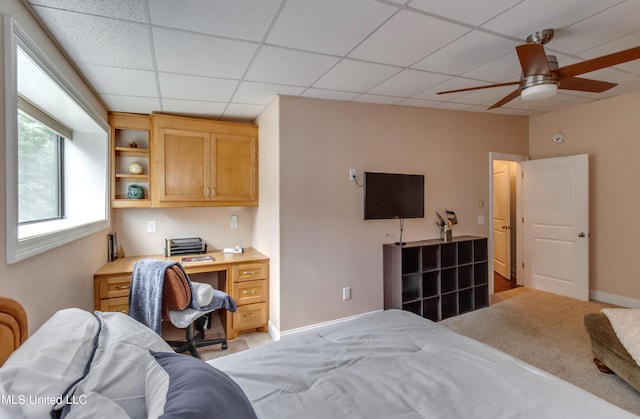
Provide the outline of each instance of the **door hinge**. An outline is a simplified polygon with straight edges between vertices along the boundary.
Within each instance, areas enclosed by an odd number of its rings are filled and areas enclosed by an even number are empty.
[[[524,217],[522,217],[521,222],[524,223],[525,223],[525,221]]]
[[[524,178],[524,173],[522,170],[521,174],[521,178]]]
[[[523,269],[525,265],[523,261],[522,266]]]

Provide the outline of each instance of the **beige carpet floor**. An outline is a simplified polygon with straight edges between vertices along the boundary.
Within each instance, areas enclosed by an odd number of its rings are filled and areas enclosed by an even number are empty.
[[[584,315],[591,312],[597,312],[610,305],[593,301],[585,302],[528,288],[522,287],[494,295],[489,307],[444,320],[442,324],[462,334],[483,342],[576,385],[635,414],[640,416],[640,393],[615,375],[601,373],[593,363],[589,337],[583,323]]]

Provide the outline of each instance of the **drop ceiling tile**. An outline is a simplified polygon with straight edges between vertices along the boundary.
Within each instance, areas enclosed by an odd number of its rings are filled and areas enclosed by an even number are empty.
[[[337,62],[339,58],[317,54],[264,45],[259,51],[245,77],[245,80],[299,86],[307,86],[317,79]]]
[[[396,104],[399,105],[406,106],[421,107],[432,108],[438,105],[442,101],[431,101],[427,100],[411,99],[406,99]]]
[[[265,108],[265,105],[240,104],[234,103],[230,103],[225,111],[224,115],[232,117],[233,119],[250,120],[256,119]]]
[[[159,83],[162,97],[172,99],[211,101],[229,101],[238,85],[238,80],[221,79],[206,77],[181,75],[161,72],[159,75]]]
[[[475,1],[471,2],[455,1],[427,0],[412,0],[409,6],[415,8],[437,15],[476,26],[484,22],[507,9],[521,0],[487,0],[480,2]]]
[[[449,110],[464,111],[468,111],[473,108],[473,105],[457,103],[453,102],[443,102],[438,105],[434,108],[441,109]]]
[[[540,2],[540,0],[525,0],[497,17],[482,25],[482,27],[495,32],[515,37],[524,41],[528,35],[542,29],[561,29],[580,21],[619,2],[621,0],[601,0],[597,1],[569,0]]]
[[[345,59],[340,62],[315,83],[313,87],[335,90],[358,92],[365,92],[383,81],[399,71],[399,68],[390,66]]]
[[[429,88],[439,84],[449,79],[449,76],[442,75],[418,70],[406,69],[396,74],[368,91],[368,93],[393,96],[411,97]]]
[[[354,98],[358,96],[358,93],[338,91],[334,90],[323,89],[313,88],[309,88],[303,92],[301,96],[306,97],[331,100],[348,101],[354,100]]]
[[[381,3],[368,0],[325,0],[321,1],[313,0],[300,0],[287,2],[267,38],[266,43],[343,56],[352,49],[370,33],[396,11],[396,7]]]
[[[479,31],[473,31],[457,39],[450,44],[432,54],[423,60],[412,66],[413,68],[442,73],[455,75],[459,75],[490,62],[497,58],[506,54],[513,50],[517,46],[517,42]]]
[[[401,101],[402,99],[397,97],[383,96],[379,95],[365,94],[361,94],[352,101],[357,102],[373,103],[380,104],[395,104]]]
[[[116,0],[107,2],[103,0],[29,0],[29,4],[42,6],[53,9],[58,9],[77,12],[92,15],[139,22],[146,22],[143,3],[143,0]]]
[[[163,99],[162,102],[163,106],[161,111],[168,113],[191,116],[208,116],[217,118],[221,116],[226,106],[226,102],[219,102],[173,99]]]
[[[595,58],[615,52],[624,50],[635,47],[640,45],[640,31],[617,39],[613,41],[592,49],[580,53],[580,55],[587,59]],[[640,72],[640,60],[636,60],[617,65],[613,68],[632,73],[636,73]]]
[[[137,23],[70,12],[36,6],[35,9],[47,27],[56,38],[62,47],[76,63],[85,63],[142,69],[152,69],[153,67],[149,41],[145,25]],[[66,28],[73,27],[71,31]]]
[[[352,52],[348,56],[355,58],[394,65],[409,66],[445,45],[468,31],[468,28],[414,12],[402,10],[388,21]]]
[[[139,70],[102,66],[90,64],[80,64],[79,68],[96,92],[100,94],[104,93],[109,94],[135,96],[158,96],[155,74],[151,70]]]
[[[464,73],[463,76],[468,78],[487,81],[491,83],[495,83],[511,81],[518,81],[522,70],[517,56],[514,49],[514,51],[509,53],[473,70]],[[465,88],[470,86],[461,86]]]
[[[470,104],[481,105],[488,107],[492,105],[518,89],[518,86],[509,86],[507,87],[498,87],[494,88],[477,90],[466,93],[455,99],[456,102]]]
[[[548,45],[567,53],[579,54],[583,51],[605,44],[637,31],[640,13],[640,1],[627,1],[619,4],[594,16],[588,18],[564,30],[559,30],[554,38]],[[612,50],[608,52],[613,52],[617,50]],[[637,41],[637,34],[635,37]]]
[[[121,95],[117,95],[101,94],[100,97],[105,103],[107,110],[130,113],[138,113],[145,114],[160,111],[161,109],[159,99],[156,97],[140,97]]]
[[[271,103],[276,96],[281,95],[298,96],[304,91],[304,87],[298,87],[273,84],[250,82],[241,82],[241,83],[234,95],[232,101],[236,103],[244,104],[265,105]]]
[[[225,78],[240,78],[246,69],[257,48],[257,44],[250,42],[224,39],[211,36],[159,28],[153,28],[154,45],[158,71]]]
[[[209,0],[148,0],[151,23],[155,25],[176,28],[190,31],[254,41],[261,41],[277,10],[280,0],[217,0],[213,2]]]

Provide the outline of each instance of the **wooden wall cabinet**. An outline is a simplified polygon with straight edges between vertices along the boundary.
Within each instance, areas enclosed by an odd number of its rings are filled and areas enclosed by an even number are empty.
[[[116,113],[109,113],[109,122],[111,129],[111,204],[112,208],[140,207],[151,207],[151,192],[153,188],[150,178],[152,168],[150,148],[150,121],[147,115]],[[137,185],[143,187],[144,195],[142,199],[129,199],[127,195],[128,187],[132,185]],[[128,170],[130,163],[140,163],[143,169],[142,174],[131,174]]]
[[[152,196],[153,206],[162,207],[189,206],[256,206],[258,201],[257,160],[257,127],[249,125],[221,122],[191,118],[155,114],[151,116],[153,133],[152,139],[153,159],[153,171],[152,182],[154,186]]]
[[[447,242],[438,239],[407,243],[406,245],[387,244],[383,245],[384,269],[384,308],[407,310],[434,321],[438,321],[488,306],[488,255],[486,238],[470,236],[461,236]]]

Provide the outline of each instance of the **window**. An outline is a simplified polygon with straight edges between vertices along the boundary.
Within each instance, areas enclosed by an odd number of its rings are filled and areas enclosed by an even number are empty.
[[[14,263],[104,229],[108,228],[108,123],[89,104],[15,23],[11,18],[4,18],[4,36],[12,41],[12,53],[4,56],[5,78],[5,120],[7,235],[7,263]]]
[[[39,222],[63,218],[63,178],[62,174],[65,138],[36,118],[23,110],[19,108],[18,113],[18,218],[19,224]]]

